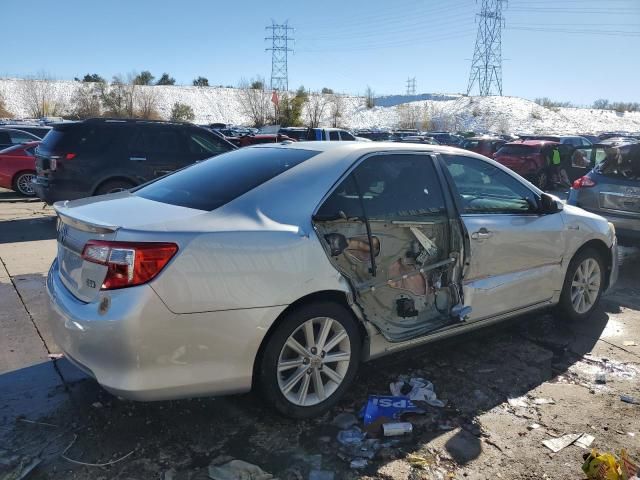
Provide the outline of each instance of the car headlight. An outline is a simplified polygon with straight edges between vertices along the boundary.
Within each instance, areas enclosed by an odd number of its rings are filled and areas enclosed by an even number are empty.
[[[608,222],[609,230],[611,237],[612,241],[616,236],[616,233],[615,226],[612,222]]]

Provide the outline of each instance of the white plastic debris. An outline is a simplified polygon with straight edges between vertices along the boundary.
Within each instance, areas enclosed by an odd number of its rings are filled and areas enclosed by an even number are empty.
[[[583,434],[575,441],[575,445],[585,449],[589,448],[595,439],[595,437],[591,435],[584,433],[586,434]]]
[[[365,438],[366,434],[356,427],[349,429],[340,431],[337,436],[337,440],[343,445],[358,445],[362,443]]]
[[[517,407],[529,407],[526,397],[515,397],[513,398],[508,398],[508,402],[510,406]]]
[[[535,397],[534,402],[536,405],[555,404],[555,401],[551,398],[536,398]]]
[[[533,423],[527,426],[528,431],[529,430],[535,430],[541,427],[542,426],[536,423]]]
[[[398,381],[390,384],[390,391],[395,396],[403,396],[407,397],[413,401],[422,401],[434,407],[444,407],[445,403],[437,398],[433,384],[429,381],[422,378],[412,378],[408,380],[400,376]],[[407,393],[403,393],[403,387],[407,386],[404,390],[411,388]]]
[[[574,443],[579,438],[584,434],[580,433],[577,433],[575,434],[566,434],[562,436],[557,438],[549,439],[542,441],[543,445],[544,445],[555,453],[559,452],[568,446]]]
[[[626,340],[628,341],[623,341],[623,345],[626,346],[637,346],[637,343],[635,341],[631,340]]]
[[[221,466],[209,466],[208,471],[209,478],[216,480],[271,480],[274,476],[265,472],[258,466],[239,460],[233,460]]]

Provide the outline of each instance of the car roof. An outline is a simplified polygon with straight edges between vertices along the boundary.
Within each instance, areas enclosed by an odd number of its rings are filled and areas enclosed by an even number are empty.
[[[422,151],[430,153],[457,153],[472,154],[469,151],[453,147],[440,145],[422,144],[404,144],[397,142],[357,142],[345,141],[341,142],[313,141],[307,141],[306,142],[271,144],[257,145],[249,148],[286,148],[317,151],[318,152],[334,152],[337,154],[343,154],[361,152],[362,154],[389,151]]]
[[[507,146],[518,145],[533,146],[541,146],[547,144],[556,145],[559,143],[558,142],[547,140],[537,140],[533,139],[535,140],[518,140],[509,142],[504,145]]]

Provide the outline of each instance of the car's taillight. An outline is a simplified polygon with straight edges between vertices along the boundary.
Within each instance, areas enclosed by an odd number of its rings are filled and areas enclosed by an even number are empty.
[[[574,181],[572,185],[572,189],[577,190],[583,188],[587,188],[591,187],[596,186],[596,182],[591,179],[590,177],[586,176],[582,176]]]
[[[49,166],[50,170],[54,171],[57,170],[58,166],[60,166],[60,161],[63,160],[71,160],[76,157],[76,153],[67,153],[63,155],[53,155],[49,157]]]
[[[100,289],[105,290],[123,288],[143,284],[156,277],[178,250],[178,246],[174,243],[132,242],[120,242],[89,240],[83,249],[82,258],[87,261],[98,264],[108,266],[107,274]]]

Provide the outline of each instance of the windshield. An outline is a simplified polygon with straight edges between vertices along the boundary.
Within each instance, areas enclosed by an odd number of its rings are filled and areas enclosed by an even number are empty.
[[[640,180],[640,144],[635,144],[616,148],[614,147],[605,149],[606,157],[597,169],[598,172],[606,176],[624,178],[631,180]]]
[[[214,157],[162,178],[135,191],[135,195],[151,200],[190,208],[210,211],[215,209],[318,154],[318,151],[280,148],[245,148]]]

